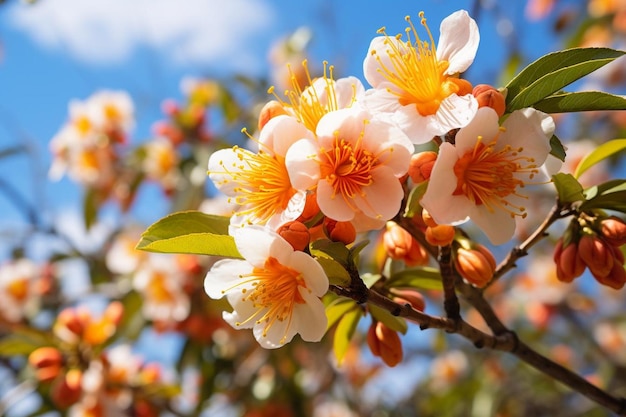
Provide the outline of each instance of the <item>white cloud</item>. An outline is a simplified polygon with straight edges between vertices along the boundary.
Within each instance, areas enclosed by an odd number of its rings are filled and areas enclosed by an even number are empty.
[[[259,55],[253,41],[273,26],[273,12],[262,0],[51,0],[44,0],[30,6],[14,3],[8,14],[8,23],[32,36],[38,43],[47,48],[66,52],[80,60],[93,63],[116,63],[127,59],[138,47],[145,46],[161,51],[163,57],[178,64],[211,63],[221,59],[232,58],[235,53],[240,63],[237,68],[250,64]]]

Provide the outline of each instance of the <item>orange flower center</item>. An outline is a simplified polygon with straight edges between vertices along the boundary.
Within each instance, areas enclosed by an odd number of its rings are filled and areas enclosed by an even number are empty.
[[[10,282],[7,286],[7,291],[16,301],[21,302],[25,301],[28,295],[29,291],[29,283],[27,278],[18,278]]]
[[[246,279],[237,285],[252,282],[253,290],[242,289],[243,301],[252,301],[258,312],[245,321],[256,320],[257,324],[265,323],[263,336],[266,336],[272,325],[278,321],[282,322],[287,320],[290,325],[293,310],[296,304],[304,304],[305,302],[298,288],[308,288],[300,272],[281,264],[275,257],[269,257],[262,268],[255,267],[249,275],[241,276]],[[281,339],[281,343],[285,343],[286,335]],[[244,323],[236,323],[240,325]]]
[[[334,189],[331,198],[335,198],[336,195],[340,195],[350,207],[353,207],[352,201],[356,195],[363,195],[362,188],[368,186],[372,183],[372,170],[379,165],[379,158],[371,152],[365,149],[361,145],[361,139],[358,140],[356,144],[352,144],[336,136],[333,146],[329,149],[320,149],[321,177],[326,179]],[[360,135],[363,136],[363,130]]]
[[[159,303],[172,303],[174,300],[174,296],[172,292],[167,284],[167,277],[165,274],[158,272],[154,272],[149,283],[147,287],[147,295],[149,299]]]
[[[385,44],[390,48],[385,51],[391,62],[391,67],[385,65],[378,55],[378,51],[373,51],[379,64],[379,70],[387,80],[398,87],[398,91],[388,90],[398,97],[399,103],[404,106],[413,104],[419,114],[423,116],[434,115],[439,109],[444,99],[453,94],[464,95],[471,93],[472,87],[470,83],[455,76],[445,74],[450,62],[444,60],[440,62],[437,58],[435,43],[426,22],[423,12],[420,12],[421,24],[425,27],[430,41],[422,41],[419,36],[415,27],[407,15],[406,19],[410,26],[405,30],[408,41],[402,41],[400,34],[393,40],[385,33],[385,27],[378,31],[387,37]]]
[[[454,172],[457,179],[457,186],[453,194],[466,196],[474,205],[484,205],[492,212],[496,209],[503,209],[515,216],[526,217],[525,207],[512,205],[506,198],[512,195],[525,198],[527,197],[519,193],[518,189],[524,187],[526,183],[520,178],[520,173],[528,175],[529,181],[539,172],[533,159],[520,155],[524,148],[513,149],[510,145],[498,150],[494,150],[497,139],[486,145],[482,142],[482,137],[479,137],[474,148],[466,153],[455,163]]]

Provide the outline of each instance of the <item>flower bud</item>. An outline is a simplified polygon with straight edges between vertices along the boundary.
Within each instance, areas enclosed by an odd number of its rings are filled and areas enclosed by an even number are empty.
[[[457,272],[465,279],[472,284],[480,288],[485,286],[492,278],[496,268],[495,258],[487,248],[482,245],[478,244],[472,249],[459,248],[456,252],[454,261]]]
[[[594,235],[585,234],[581,238],[578,244],[578,255],[587,266],[594,276],[600,276],[604,277],[610,273],[613,267],[614,259],[612,247],[602,239]]]
[[[455,235],[455,230],[453,226],[447,225],[438,225],[434,227],[427,227],[425,233],[426,241],[432,245],[437,246],[446,246],[452,243],[454,239]]]
[[[428,253],[411,235],[408,231],[393,222],[389,221],[386,225],[386,229],[383,233],[383,244],[387,254],[391,259],[402,260],[409,266],[425,265],[428,261]]]
[[[434,227],[438,225],[429,212],[425,209],[422,210],[421,218],[424,224],[429,227]]]
[[[626,244],[626,224],[619,218],[615,216],[611,216],[611,217],[604,219],[600,222],[601,232],[602,238],[612,245],[618,247]]]
[[[28,363],[36,369],[36,377],[41,382],[49,382],[56,378],[59,374],[63,365],[63,357],[60,351],[53,347],[41,347],[36,349],[28,356]]]
[[[293,248],[298,251],[302,251],[308,246],[310,239],[310,233],[307,227],[302,223],[298,221],[292,221],[282,225],[278,230],[278,234],[289,243],[290,243]]]
[[[435,162],[437,158],[437,153],[432,151],[424,151],[412,155],[408,170],[408,174],[416,185],[429,179]]]
[[[71,369],[63,377],[55,380],[50,393],[52,400],[59,408],[65,409],[78,402],[82,395],[82,372],[78,369]]]
[[[370,349],[373,354],[380,357],[388,366],[393,367],[402,361],[403,354],[401,341],[398,333],[389,328],[381,322],[375,322],[369,328],[367,336],[367,342]]]
[[[354,226],[351,222],[340,222],[327,218],[324,221],[324,226],[327,235],[332,241],[344,243],[346,245],[354,242],[356,238],[356,230]]]
[[[489,107],[495,110],[500,118],[504,113],[506,108],[505,98],[502,93],[495,88],[491,86],[484,84],[480,84],[475,86],[472,92],[478,103],[479,108],[482,107]]]
[[[317,201],[317,197],[316,193],[307,193],[306,197],[305,204],[303,211],[300,216],[297,220],[303,222],[307,222],[312,220],[320,213],[320,209]]]
[[[608,286],[614,289],[621,289],[626,282],[626,271],[624,268],[624,259],[623,255],[619,249],[611,246],[611,250],[614,252],[613,257],[613,264],[611,269],[608,274],[604,275],[598,275],[591,271],[593,276],[599,283],[603,285]]]
[[[280,115],[287,114],[285,109],[282,104],[275,100],[272,100],[265,104],[261,111],[259,115],[258,126],[259,131],[266,125],[268,121],[275,117]]]
[[[425,300],[422,294],[413,289],[392,288],[390,291],[393,297],[392,298],[394,302],[404,305],[407,304],[411,305],[412,308],[419,311],[424,311],[425,307]]]
[[[562,239],[559,239],[556,246],[554,254],[554,259],[557,269],[557,278],[563,282],[570,282],[575,278],[579,277],[584,271],[586,266],[584,262],[578,254],[578,245],[574,243],[571,243],[564,248]]]

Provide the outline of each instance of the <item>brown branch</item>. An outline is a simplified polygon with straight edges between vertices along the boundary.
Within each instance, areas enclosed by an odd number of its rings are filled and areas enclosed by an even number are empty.
[[[440,270],[442,277],[444,296],[444,309],[448,318],[455,320],[460,319],[460,305],[456,294],[455,285],[455,279],[456,275],[451,258],[451,246],[447,245],[439,248],[438,262],[440,266]]]

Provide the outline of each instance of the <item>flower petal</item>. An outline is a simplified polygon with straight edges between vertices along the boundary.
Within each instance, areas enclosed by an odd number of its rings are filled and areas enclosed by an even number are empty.
[[[314,259],[306,253],[299,251],[294,251],[285,265],[300,272],[307,288],[318,297],[322,297],[328,291],[329,283],[328,279],[321,265]]]
[[[210,156],[208,164],[209,177],[220,191],[229,196],[237,195],[234,190],[238,185],[236,182],[232,181],[232,175],[229,173],[241,171],[244,168],[241,162],[241,154],[248,154],[252,155],[251,151],[236,147],[231,148],[222,149],[215,152]]]
[[[355,196],[355,202],[358,208],[362,210],[364,214],[376,219],[390,219],[398,213],[404,193],[402,186],[390,168],[386,166],[379,166],[371,172],[372,178],[372,183],[368,186],[362,189],[364,196]]]
[[[474,206],[470,215],[471,220],[480,228],[482,229],[493,245],[500,245],[509,241],[513,236],[515,232],[516,220],[510,213],[504,210],[498,210],[490,211],[483,205],[477,205],[479,206]]]
[[[267,322],[256,323],[253,328],[253,333],[255,338],[262,347],[268,349],[274,349],[279,348],[290,342],[297,332],[297,329],[293,322],[293,317],[286,320],[275,320],[267,329],[266,335],[264,334],[266,330]]]
[[[445,74],[451,75],[465,71],[472,63],[476,54],[480,40],[478,28],[476,23],[465,10],[460,10],[447,17],[441,22],[440,29],[440,36],[437,48],[437,59],[440,61],[444,60],[448,61],[450,65]]]
[[[269,229],[261,226],[250,225],[235,230],[234,235],[235,243],[240,253],[246,260],[249,263],[255,267],[263,267],[268,257],[271,256],[275,258],[280,262],[293,251],[293,247],[277,234]]]
[[[336,194],[333,187],[326,179],[322,179],[318,184],[317,189],[317,202],[320,209],[325,215],[337,221],[350,221],[354,216],[354,210],[347,204],[342,195]]]
[[[510,144],[513,148],[522,147],[522,154],[527,157],[532,158],[537,166],[543,165],[551,149],[549,141],[554,131],[555,127],[553,119],[548,115],[532,108],[527,108],[522,110],[514,111],[503,124],[505,131],[500,135],[498,146],[503,147]]]
[[[240,293],[232,293],[228,295],[228,300],[233,308],[233,312],[228,312],[224,311],[222,315],[223,319],[235,329],[248,329],[253,327],[256,323],[255,316],[262,317],[265,311],[259,309],[251,300],[244,301],[244,300]]]
[[[205,278],[204,285],[205,292],[213,299],[220,299],[227,293],[236,286],[242,275],[248,274],[252,271],[252,267],[248,262],[241,260],[224,259],[216,262],[208,272]],[[234,291],[239,291],[242,287]]]
[[[303,340],[311,342],[316,342],[320,341],[326,332],[327,328],[327,318],[324,305],[320,299],[305,289],[300,288],[300,293],[306,303],[296,305],[294,309],[292,326],[297,330]]]
[[[458,155],[462,155],[474,149],[476,145],[478,137],[482,137],[485,144],[489,143],[498,135],[499,131],[498,115],[494,110],[488,107],[484,107],[479,109],[470,123],[458,131],[455,140],[455,144]],[[497,145],[500,147],[500,138]]]
[[[386,51],[390,49],[387,43],[389,38],[385,36],[379,36],[372,39],[366,56],[363,63],[363,69],[364,77],[371,86],[377,88],[381,82],[387,81],[379,69],[381,65],[379,59],[386,68],[393,68],[393,65]]]
[[[317,159],[318,147],[312,140],[304,139],[293,144],[287,152],[285,159],[285,164],[293,187],[298,190],[307,190],[313,188],[319,179],[320,173],[320,167]]]
[[[285,156],[289,147],[299,140],[304,138],[313,139],[313,132],[309,131],[306,127],[295,118],[287,115],[280,115],[270,119],[260,132],[259,137],[260,149],[263,151],[273,153],[277,155]]]

